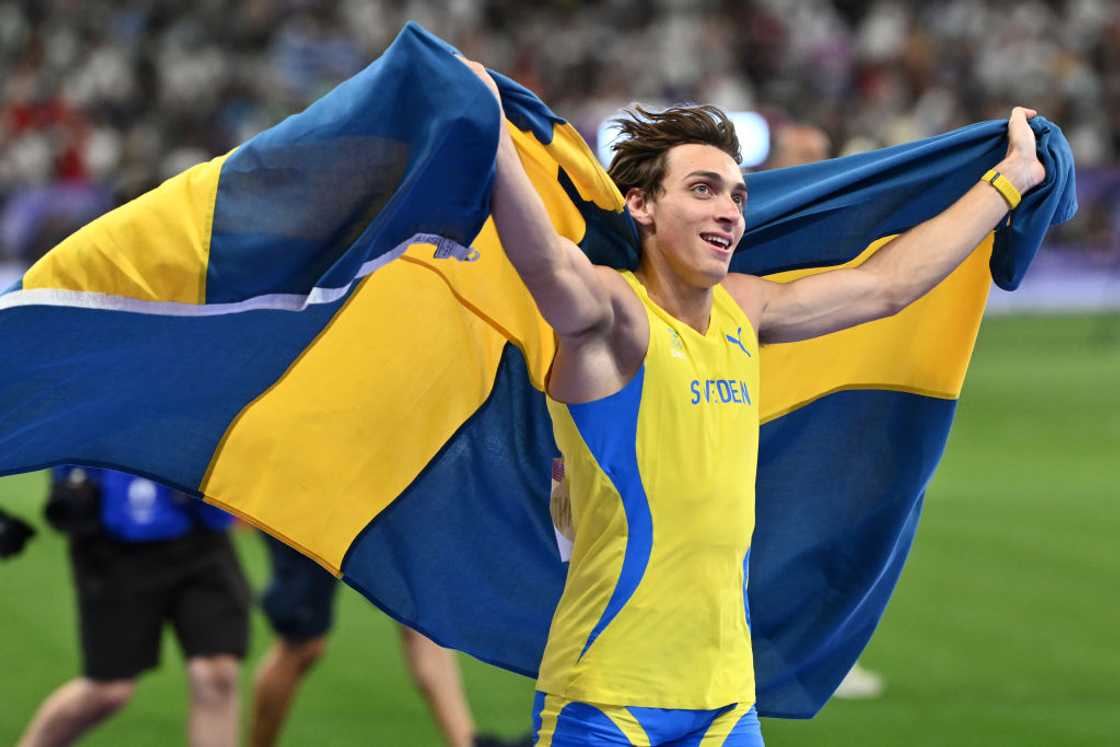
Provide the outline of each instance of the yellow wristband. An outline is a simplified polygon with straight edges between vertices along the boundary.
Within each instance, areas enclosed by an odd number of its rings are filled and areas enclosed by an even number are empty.
[[[1004,176],[998,171],[991,169],[982,176],[981,181],[988,183],[998,191],[1008,204],[1012,211],[1021,203],[1021,195],[1017,188]]]

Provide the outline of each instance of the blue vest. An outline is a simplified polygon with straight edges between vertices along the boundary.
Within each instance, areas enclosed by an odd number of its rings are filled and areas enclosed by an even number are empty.
[[[234,521],[231,515],[179,491],[148,479],[113,470],[70,466],[52,468],[52,480],[60,481],[68,480],[76,469],[83,472],[86,478],[101,490],[100,517],[102,528],[115,539],[127,542],[142,542],[178,539],[199,527],[218,532],[224,530]]]

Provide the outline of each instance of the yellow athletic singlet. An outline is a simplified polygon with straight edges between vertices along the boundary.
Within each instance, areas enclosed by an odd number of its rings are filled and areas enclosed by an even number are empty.
[[[710,709],[755,700],[745,573],[753,528],[758,434],[758,340],[745,314],[724,289],[716,285],[709,329],[702,335],[655,305],[632,273],[622,273],[646,308],[650,329],[649,345],[642,367],[620,392],[582,405],[548,402],[570,489],[574,542],[565,588],[553,619],[538,681],[538,690],[568,699],[594,703],[663,708]]]

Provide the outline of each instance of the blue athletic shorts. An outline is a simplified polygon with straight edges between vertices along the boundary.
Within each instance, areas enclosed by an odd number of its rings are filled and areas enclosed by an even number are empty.
[[[276,634],[292,642],[300,642],[326,635],[333,623],[333,604],[338,582],[336,578],[310,559],[270,536],[263,534],[271,562],[271,576],[261,601],[262,608],[271,626]]]
[[[662,709],[618,706],[577,702],[539,692],[535,696],[533,715],[534,743],[537,747],[612,747],[616,745],[629,745],[655,747],[763,747],[760,725],[754,705],[734,704],[711,710]]]

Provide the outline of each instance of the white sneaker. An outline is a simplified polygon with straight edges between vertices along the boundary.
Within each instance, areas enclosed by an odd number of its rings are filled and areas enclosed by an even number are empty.
[[[860,666],[857,662],[842,681],[835,692],[834,697],[844,699],[875,699],[882,695],[884,688],[884,684],[882,676]]]

